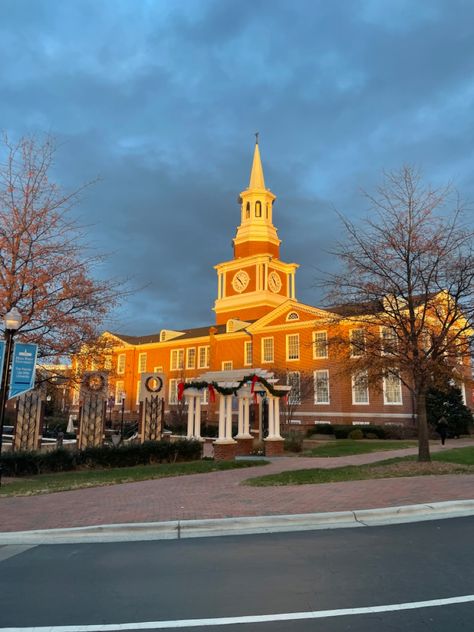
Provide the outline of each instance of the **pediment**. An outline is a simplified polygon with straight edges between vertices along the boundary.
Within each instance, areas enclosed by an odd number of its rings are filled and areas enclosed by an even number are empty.
[[[317,321],[329,321],[333,319],[334,315],[327,311],[289,299],[255,322],[246,329],[253,332],[269,327],[281,327],[286,325],[291,326],[299,324],[315,323]]]

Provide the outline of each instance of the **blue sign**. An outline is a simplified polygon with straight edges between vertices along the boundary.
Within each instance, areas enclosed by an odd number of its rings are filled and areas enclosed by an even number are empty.
[[[5,351],[5,341],[0,341],[0,384],[2,379],[3,374],[3,370]]]
[[[9,393],[9,399],[20,395],[34,388],[37,351],[38,353],[38,346],[34,344],[14,343],[13,355]]]

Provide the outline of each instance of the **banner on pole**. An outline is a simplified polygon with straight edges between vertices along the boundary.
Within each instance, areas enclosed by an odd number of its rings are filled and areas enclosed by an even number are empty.
[[[38,350],[38,345],[34,344],[18,343],[14,343],[13,356],[8,399],[16,397],[34,388],[35,378],[36,361]]]
[[[5,341],[1,340],[3,341],[0,341],[0,384],[3,376],[4,361],[5,351]]]

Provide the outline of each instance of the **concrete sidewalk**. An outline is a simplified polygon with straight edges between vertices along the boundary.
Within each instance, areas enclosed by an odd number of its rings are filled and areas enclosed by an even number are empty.
[[[338,458],[308,458],[286,457],[276,459],[268,466],[147,481],[28,497],[4,498],[0,500],[0,532],[24,531],[102,525],[265,516],[353,511],[378,508],[473,499],[474,475],[425,476],[311,485],[255,488],[240,485],[241,481],[256,476],[290,470],[320,467],[325,468],[370,463],[397,456],[403,456],[417,453],[415,448]],[[473,441],[461,441],[451,442],[450,447],[464,447]],[[432,446],[433,451],[440,450],[441,446]]]

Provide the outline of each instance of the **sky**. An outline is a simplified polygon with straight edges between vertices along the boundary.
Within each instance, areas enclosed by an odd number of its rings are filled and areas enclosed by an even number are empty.
[[[232,240],[241,217],[237,197],[248,185],[254,143],[257,130],[267,186],[277,195],[273,219],[282,240],[281,260],[299,263],[296,288],[298,301],[320,306],[323,300],[317,279],[336,264],[329,251],[340,233],[337,211],[358,222],[367,210],[361,190],[373,191],[383,172],[409,163],[421,169],[427,181],[440,184],[452,181],[466,201],[474,200],[473,164],[474,142],[474,2],[464,0],[0,0],[0,128],[12,137],[51,134],[58,142],[53,178],[68,190],[95,179],[73,212],[88,229],[88,241],[96,251],[109,253],[106,262],[94,273],[103,278],[125,278],[133,291],[105,324],[106,329],[135,335],[213,324],[217,282],[214,264],[232,259]]]

